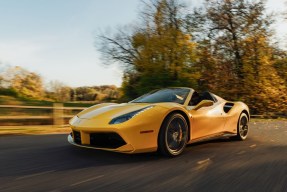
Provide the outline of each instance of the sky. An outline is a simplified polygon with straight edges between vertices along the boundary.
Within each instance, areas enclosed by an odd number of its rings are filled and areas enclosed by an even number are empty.
[[[97,40],[95,35],[102,31],[112,31],[119,26],[130,24],[134,23],[137,19],[137,14],[141,5],[140,0],[0,0],[0,65],[20,66],[30,71],[35,72],[42,76],[46,83],[53,80],[59,81],[69,86],[75,87],[79,86],[112,85],[120,86],[122,81],[122,69],[116,65],[104,65],[100,55],[95,46]],[[284,10],[284,0],[267,0],[268,10],[278,12]],[[287,24],[284,25],[282,20],[278,20],[276,27],[277,36],[280,40],[287,35]],[[189,5],[200,1],[192,0],[188,0]],[[284,46],[282,39],[282,46]]]

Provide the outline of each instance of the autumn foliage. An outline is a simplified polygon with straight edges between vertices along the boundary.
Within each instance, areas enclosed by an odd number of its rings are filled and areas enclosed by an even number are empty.
[[[74,87],[70,87],[61,82],[57,81],[52,81],[48,83],[43,83],[42,77],[38,74],[29,71],[23,68],[18,66],[14,67],[5,67],[0,65],[0,79],[0,97],[3,96],[5,101],[5,96],[10,96],[14,98],[35,100],[39,100],[57,102],[88,102],[95,103],[107,101],[116,101],[120,96],[120,92],[118,88],[113,85],[91,86]]]
[[[115,62],[120,64],[125,68],[122,87],[124,94],[129,100],[153,89],[172,86],[185,86],[192,87],[200,91],[209,90],[229,100],[240,100],[245,102],[250,106],[252,113],[262,114],[271,112],[287,114],[286,64],[286,52],[278,47],[274,42],[272,27],[274,16],[267,13],[264,0],[240,0],[236,1],[228,0],[206,0],[202,7],[191,10],[186,7],[182,1],[176,0],[152,0],[143,3],[138,23],[124,29],[120,29],[112,35],[99,35],[102,44],[98,47],[104,58],[111,63]]]

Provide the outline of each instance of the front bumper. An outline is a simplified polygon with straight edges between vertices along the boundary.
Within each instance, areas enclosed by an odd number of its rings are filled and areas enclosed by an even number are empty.
[[[113,127],[97,128],[89,126],[84,127],[82,126],[71,126],[72,131],[72,135],[69,135],[68,138],[69,143],[81,147],[96,149],[111,151],[126,153],[137,153],[152,152],[157,150],[157,143],[158,129],[153,127],[160,127],[157,125],[140,123],[140,124],[126,125],[122,127]]]
[[[67,137],[69,143],[76,146],[85,148],[98,149],[102,150],[118,152],[127,153],[133,153],[135,151],[133,147],[131,146],[133,145],[127,144],[117,148],[108,148],[96,147],[91,145],[85,144],[80,144],[76,143],[71,135],[68,135],[68,139]]]

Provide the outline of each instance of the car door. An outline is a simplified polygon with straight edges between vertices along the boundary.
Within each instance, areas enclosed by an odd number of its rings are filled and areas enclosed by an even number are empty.
[[[195,111],[191,105],[189,108],[189,110],[192,116],[191,123],[191,139],[196,139],[222,132],[225,122],[225,115],[223,112],[223,103],[219,101],[214,101],[213,105],[206,107],[202,107],[196,110]]]

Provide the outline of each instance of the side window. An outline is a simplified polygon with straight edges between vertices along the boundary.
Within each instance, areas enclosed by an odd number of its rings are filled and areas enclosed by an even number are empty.
[[[188,105],[190,106],[194,106],[201,102],[203,100],[210,100],[214,102],[215,104],[217,101],[217,99],[210,93],[206,91],[206,92],[199,93],[195,91],[192,96],[190,101]]]
[[[210,100],[214,102],[217,102],[216,98],[209,92],[206,91],[206,92],[201,93],[201,96],[202,100]]]
[[[190,106],[194,106],[198,104],[201,100],[201,98],[199,94],[197,94],[199,93],[195,91],[192,96],[190,100],[188,105]]]

